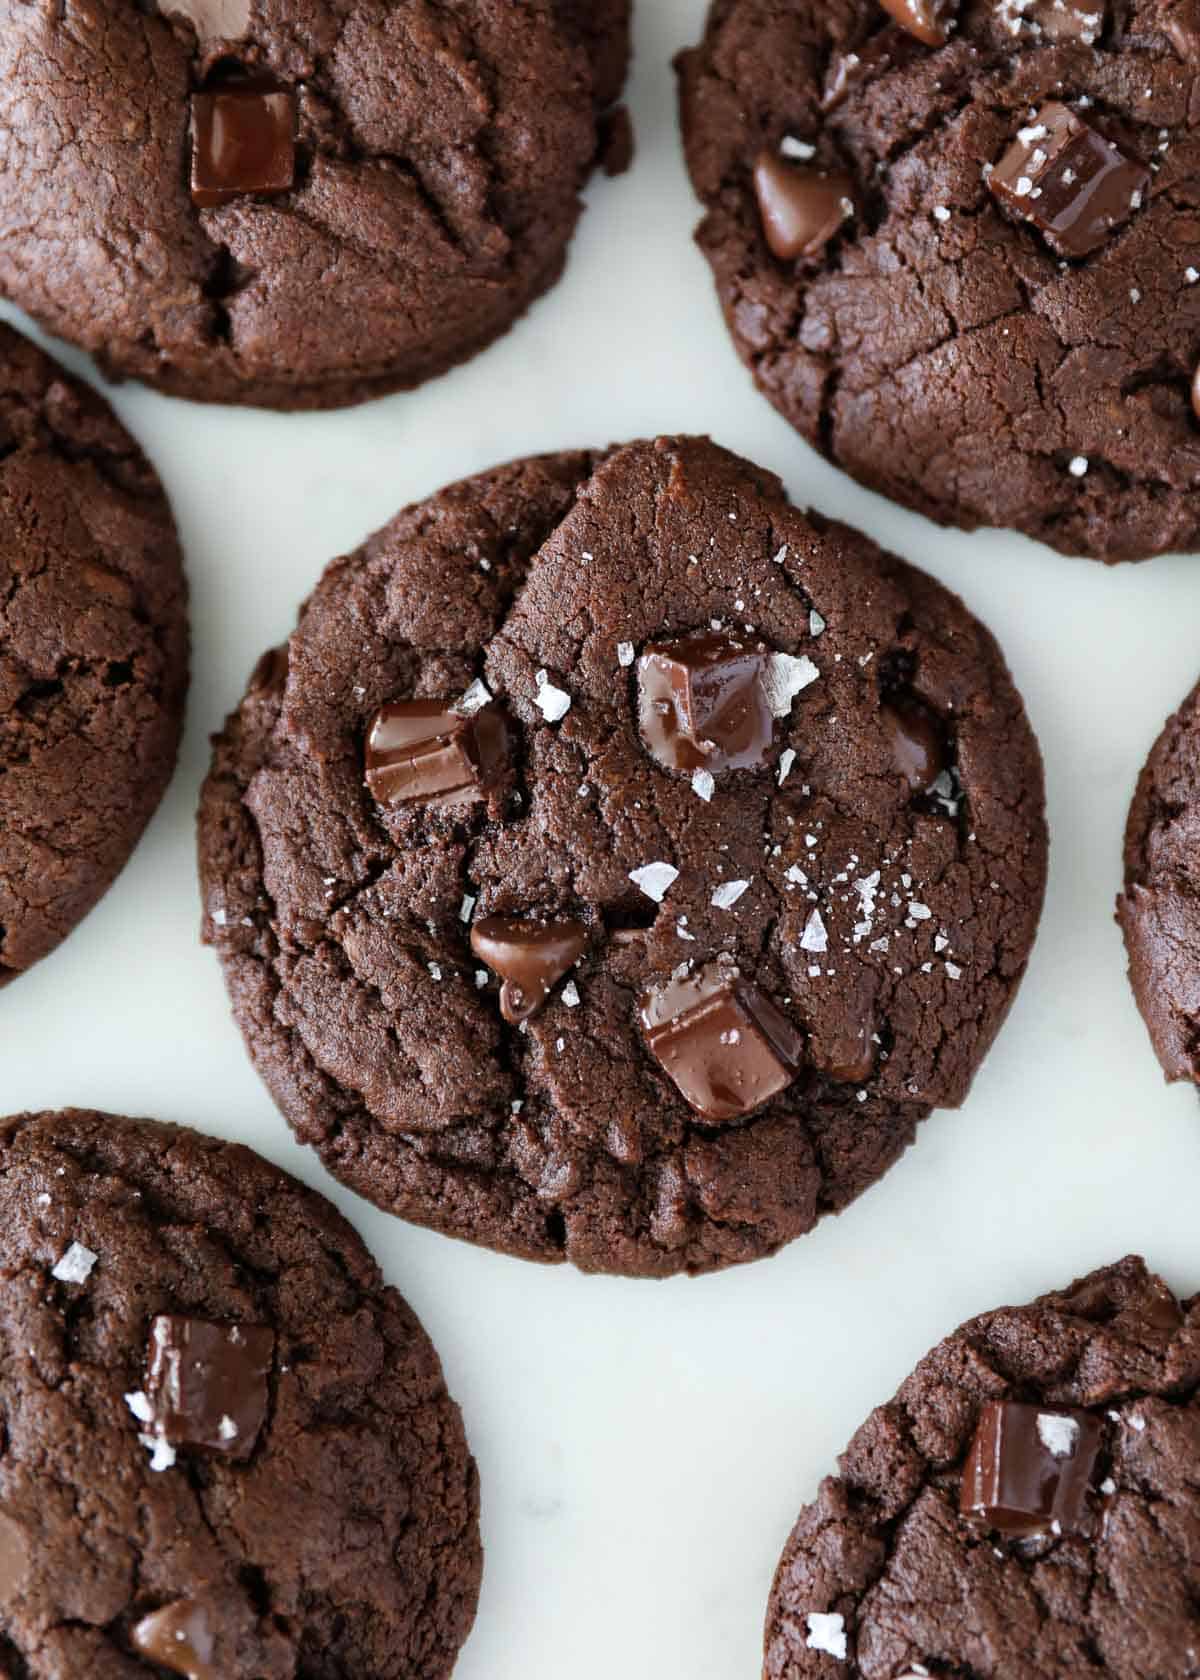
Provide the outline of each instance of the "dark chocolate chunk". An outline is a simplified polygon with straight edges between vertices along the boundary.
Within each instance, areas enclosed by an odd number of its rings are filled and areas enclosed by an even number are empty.
[[[1034,1406],[1005,1401],[985,1404],[961,1481],[960,1512],[983,1522],[990,1529],[1014,1537],[1079,1532],[1085,1513],[1087,1497],[1101,1442],[1101,1424],[1090,1413],[1077,1409]]]
[[[701,768],[712,771],[763,765],[773,741],[774,721],[763,680],[767,654],[761,644],[751,646],[721,634],[700,634],[649,646],[638,663],[639,721],[642,738],[652,757],[666,768],[690,771]]]
[[[1062,103],[1052,101],[1041,108],[1032,124],[1022,130],[988,177],[989,190],[1004,207],[1036,228],[1055,252],[1066,258],[1083,258],[1102,245],[1118,225],[1142,205],[1151,180],[1149,170]]]
[[[220,1680],[213,1662],[215,1641],[208,1612],[203,1604],[189,1599],[180,1599],[140,1619],[132,1629],[131,1640],[136,1651],[150,1661],[190,1680]]]
[[[855,211],[853,181],[843,172],[828,172],[792,163],[768,148],[759,154],[754,171],[754,183],[764,234],[769,248],[782,262],[817,256]]]
[[[920,702],[894,696],[880,707],[880,718],[891,749],[896,769],[914,793],[928,791],[947,767],[945,747],[936,719]]]
[[[273,1361],[274,1333],[268,1328],[214,1323],[181,1315],[160,1315],[153,1319],[148,1360],[146,1397],[151,1411],[150,1431],[171,1445],[196,1447],[238,1457],[250,1454],[267,1415],[268,1375]]]
[[[296,110],[292,93],[252,88],[240,88],[192,95],[192,148],[191,195],[194,203],[203,208],[218,206],[245,195],[286,193],[294,184]]]
[[[1191,397],[1193,409],[1197,417],[1200,418],[1200,364],[1198,364],[1193,379],[1191,387]]]
[[[797,1074],[803,1055],[803,1038],[767,995],[729,966],[714,962],[693,975],[673,979],[646,992],[641,999],[642,1026],[648,1047],[690,1106],[706,1120],[719,1122],[745,1117],[789,1086]]]
[[[904,30],[930,48],[943,46],[948,38],[947,15],[952,8],[942,0],[879,0],[883,7]]]
[[[474,924],[469,938],[473,952],[503,979],[499,1002],[503,1019],[514,1025],[532,1017],[544,1006],[554,985],[572,968],[587,946],[587,930],[581,922],[566,917],[546,922],[526,921],[511,917],[493,916]]]
[[[498,707],[487,705],[467,715],[453,709],[452,703],[436,700],[408,700],[385,704],[373,718],[367,737],[365,779],[372,794],[382,805],[397,806],[413,802],[444,807],[467,804],[484,799],[508,752],[508,731]]]

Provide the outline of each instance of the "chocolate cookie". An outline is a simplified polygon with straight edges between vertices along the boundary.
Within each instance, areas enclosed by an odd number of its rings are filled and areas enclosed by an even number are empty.
[[[156,1123],[69,1110],[0,1121],[0,1250],[5,1280],[0,1317],[0,1387],[5,1437],[0,1466],[0,1672],[27,1680],[143,1680],[152,1674],[202,1680],[286,1680],[299,1675],[354,1680],[433,1680],[448,1675],[473,1619],[480,1577],[477,1475],[435,1353],[413,1314],[382,1277],[357,1235],[326,1201],[247,1150]]]
[[[248,1048],[286,1116],[336,1176],[383,1207],[438,1229],[530,1257],[637,1275],[699,1271],[765,1255],[853,1199],[898,1157],[931,1104],[959,1104],[1014,995],[1036,927],[1047,861],[1040,754],[994,640],[945,589],[848,530],[791,508],[777,480],[703,440],[670,440],[515,463],[451,488],[405,513],[324,575],[287,647],[265,657],[217,745],[199,816],[205,939],[217,947]]]
[[[1140,776],[1127,821],[1124,856],[1125,884],[1117,905],[1117,917],[1125,937],[1131,985],[1156,1051],[1169,1080],[1200,1080],[1200,868],[1195,853],[1200,796],[1200,686],[1166,724]]]
[[[153,469],[103,401],[0,322],[0,986],[53,949],[93,906],[120,872],[163,794],[175,765],[187,683],[186,591],[172,516]]]
[[[628,53],[629,0],[263,0],[72,0],[62,8],[0,0],[0,289],[51,330],[94,353],[108,373],[147,380],[179,396],[287,409],[337,406],[417,384],[486,347],[559,277],[580,207],[578,194],[599,154],[615,168],[623,132],[606,111],[622,85]]]
[[[1200,11],[1191,0],[887,0],[714,0],[703,45],[680,60],[683,130],[691,176],[706,213],[697,238],[711,264],[734,342],[764,392],[812,445],[864,483],[944,524],[1012,526],[1061,550],[1114,561],[1200,546],[1200,432],[1191,389],[1200,354],[1200,137],[1194,88],[1200,57]]]
[[[765,1680],[841,1675],[871,1680],[970,1675],[983,1680],[1182,1680],[1195,1672],[1200,1640],[1200,1499],[1195,1471],[1200,1447],[1200,1296],[1182,1305],[1140,1259],[1129,1258],[1026,1307],[1002,1309],[968,1322],[925,1357],[892,1401],[873,1412],[792,1532],[776,1577],[767,1618]]]

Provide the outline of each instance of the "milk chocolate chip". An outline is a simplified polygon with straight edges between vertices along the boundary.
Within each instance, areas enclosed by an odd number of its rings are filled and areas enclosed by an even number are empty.
[[[544,1006],[554,985],[569,971],[585,950],[588,936],[584,924],[566,917],[542,923],[495,915],[477,922],[471,930],[470,941],[473,952],[501,978],[500,1009],[505,1020],[514,1025],[532,1017]]]
[[[150,1661],[190,1680],[220,1680],[213,1664],[214,1638],[208,1613],[203,1604],[182,1598],[144,1617],[132,1629],[131,1640],[138,1653]]]
[[[988,176],[988,185],[997,201],[1016,216],[1030,223],[1060,257],[1079,259],[1100,247],[1117,227],[1143,204],[1151,179],[1148,169],[1067,107],[1053,100],[1041,108],[1033,122],[1022,131]]]
[[[294,184],[296,111],[294,97],[290,93],[251,88],[232,88],[192,95],[192,144],[191,197],[196,205],[207,209],[250,194],[276,194],[289,191]]]
[[[1016,1538],[1078,1532],[1084,1519],[1087,1497],[1101,1442],[1100,1422],[1084,1410],[1029,1405],[1006,1401],[988,1403],[983,1408],[963,1476],[960,1493],[960,1511],[999,1533]]]
[[[654,759],[668,769],[714,771],[763,765],[773,742],[774,722],[763,680],[767,655],[761,644],[749,645],[722,634],[701,634],[649,646],[638,663],[639,721],[643,741]]]
[[[151,1413],[150,1430],[169,1444],[204,1449],[241,1458],[251,1453],[266,1417],[268,1402],[268,1375],[273,1361],[274,1333],[269,1328],[215,1323],[178,1315],[158,1315],[151,1325],[146,1391]]]
[[[446,808],[483,800],[503,765],[508,749],[508,731],[498,707],[485,706],[467,716],[453,709],[452,703],[438,700],[409,700],[388,703],[377,712],[369,728],[365,757],[365,780],[372,794],[382,805],[397,806],[415,802]]]
[[[764,234],[769,248],[776,257],[785,262],[818,255],[855,210],[853,181],[845,173],[824,171],[791,163],[770,148],[760,153],[754,169],[754,183]]]
[[[692,1108],[706,1121],[721,1122],[744,1117],[791,1085],[803,1058],[803,1038],[764,992],[741,978],[736,968],[713,962],[694,975],[676,977],[646,992],[641,999],[642,1027],[649,1050]]]

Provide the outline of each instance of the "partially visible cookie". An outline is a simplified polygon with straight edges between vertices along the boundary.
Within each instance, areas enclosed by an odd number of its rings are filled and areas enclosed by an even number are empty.
[[[1200,226],[1194,189],[1200,170],[1195,84],[1200,57],[1200,12],[1187,0],[713,0],[703,43],[681,59],[683,133],[690,172],[705,213],[697,238],[713,269],[729,330],[761,389],[812,445],[867,485],[945,524],[1009,526],[1065,551],[1113,561],[1200,547],[1200,430],[1191,389],[1200,359]]]
[[[703,439],[667,438],[611,451],[520,461],[452,487],[405,513],[325,573],[287,647],[265,657],[217,743],[199,814],[205,939],[217,948],[248,1049],[289,1121],[335,1175],[384,1209],[525,1256],[638,1275],[696,1272],[764,1256],[850,1202],[896,1160],[931,1104],[960,1104],[1013,999],[1035,933],[1047,866],[1041,758],[997,644],[955,596],[850,530],[792,508],[776,479]]]
[[[1167,1079],[1200,1082],[1200,687],[1196,688],[1165,725],[1141,773],[1128,816],[1124,855],[1125,880],[1116,915],[1125,937],[1131,986]]]
[[[94,905],[122,869],[167,786],[175,765],[187,684],[186,590],[172,515],[154,470],[104,402],[27,341],[0,322],[0,985],[51,951]]]
[[[183,397],[290,409],[338,406],[419,384],[491,344],[559,277],[580,209],[580,193],[597,159],[615,167],[610,122],[628,62],[630,0],[160,0],[92,0],[58,9],[0,0],[0,289],[50,330],[94,353],[109,374],[139,378]]]
[[[481,1566],[476,1472],[434,1351],[412,1312],[382,1277],[356,1234],[325,1200],[247,1150],[179,1128],[78,1110],[0,1121],[0,1386],[5,1448],[0,1458],[0,1672],[27,1680],[144,1680],[151,1674],[219,1680],[293,1680],[298,1675],[356,1680],[443,1680],[474,1618]]]
[[[1200,1626],[1200,1296],[1181,1304],[1140,1259],[1129,1258],[1023,1308],[1002,1309],[968,1322],[925,1357],[894,1397],[867,1420],[792,1532],[776,1576],[767,1618],[764,1680],[894,1680],[967,1675],[986,1680],[1181,1680],[1195,1673]]]

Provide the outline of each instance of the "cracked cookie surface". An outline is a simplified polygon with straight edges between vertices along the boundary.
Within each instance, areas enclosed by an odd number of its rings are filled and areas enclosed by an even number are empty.
[[[1166,723],[1140,776],[1127,820],[1124,857],[1125,883],[1117,904],[1117,918],[1124,934],[1131,986],[1167,1078],[1200,1083],[1200,876],[1197,869],[1197,833],[1200,815],[1200,687]]]
[[[1129,1258],[1025,1307],[1002,1309],[968,1322],[924,1358],[896,1395],[865,1422],[787,1541],[767,1615],[765,1680],[840,1675],[875,1680],[924,1675],[1001,1680],[1183,1680],[1195,1671],[1200,1639],[1200,1493],[1195,1475],[1200,1436],[1200,1297],[1181,1304],[1141,1260]],[[1099,1437],[1081,1513],[1068,1532],[1012,1540],[960,1515],[960,1484],[978,1422],[989,1403],[1011,1401],[1052,1411],[1038,1418],[1043,1429],[1065,1411]],[[1060,1455],[1063,1443],[1051,1432],[1045,1439]]]
[[[996,644],[953,595],[852,531],[791,508],[777,480],[702,439],[671,439],[517,462],[452,487],[404,513],[324,575],[287,647],[265,658],[217,745],[199,816],[205,939],[216,947],[250,1053],[296,1132],[347,1185],[401,1216],[522,1255],[633,1275],[699,1271],[766,1255],[853,1199],[899,1156],[931,1104],[958,1104],[1009,1006],[1034,937],[1047,866],[1040,754]],[[805,684],[777,711],[761,763],[694,775],[665,768],[644,745],[638,723],[639,655],[666,639],[717,628],[768,648]],[[781,1012],[805,1045],[786,1069],[774,1056],[790,1032],[751,1009],[762,1083],[784,1087],[730,1120],[698,1113],[651,1048],[638,1013],[649,991],[726,963]],[[379,709],[416,697],[451,704],[482,681],[509,722],[510,752],[485,797],[461,807],[379,802],[364,778],[365,744]],[[495,917],[555,921],[563,950],[542,1008],[517,1021],[474,948]],[[916,791],[897,763],[897,709],[938,733],[945,766]]]
[[[0,984],[12,979],[54,948],[87,913],[121,871],[167,786],[175,765],[187,683],[186,590],[171,512],[153,469],[101,398],[0,322]]]
[[[290,408],[336,406],[417,384],[486,347],[559,277],[580,207],[578,195],[605,143],[605,109],[619,93],[628,54],[629,0],[529,0],[180,0],[176,8],[118,0],[68,0],[62,5],[0,0],[0,289],[50,330],[94,353],[105,368],[192,398]],[[192,94],[234,86],[234,71],[285,93],[296,143],[290,186],[201,208],[190,196]]]
[[[0,1121],[0,1237],[5,1283],[0,1311],[0,1394],[4,1426],[0,1486],[0,1671],[30,1680],[129,1680],[186,1672],[232,1680],[441,1680],[472,1623],[480,1576],[476,1471],[435,1353],[418,1322],[332,1205],[249,1151],[176,1127],[75,1110]],[[264,1338],[269,1350],[265,1416],[254,1440],[233,1455],[181,1444],[155,1469],[142,1418],[150,1326],[161,1314],[184,1315]],[[189,1647],[151,1641],[158,1612],[183,1613]]]
[[[1069,1],[945,8],[952,30],[940,49],[922,45],[873,0],[715,0],[703,44],[680,59],[682,125],[691,177],[706,212],[697,237],[713,269],[729,330],[761,389],[812,445],[865,484],[945,524],[1012,526],[1061,550],[1113,561],[1199,547],[1200,430],[1189,395],[1200,350],[1200,136],[1195,120],[1200,13],[1168,0],[1085,6]],[[1049,101],[1064,102],[1150,170],[1148,189],[1129,196],[1129,214],[1087,255],[1066,262],[1029,220],[1002,210],[986,179],[1023,130],[1038,140]],[[813,254],[781,261],[767,245],[754,184],[755,165],[767,154],[784,170],[840,172],[855,210]],[[1033,207],[1038,191],[1031,175],[1013,202]]]

